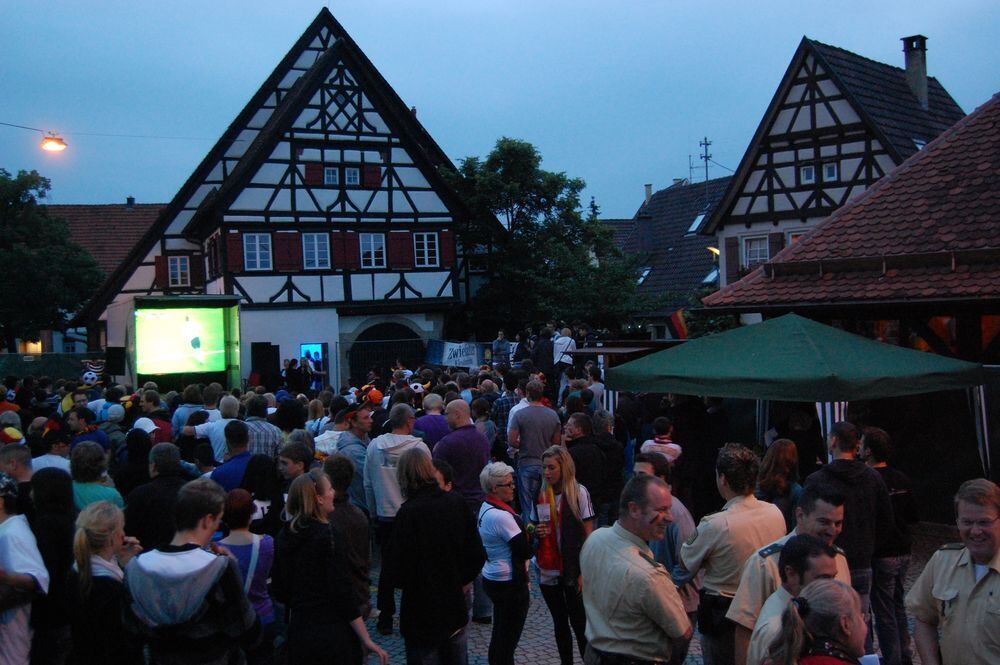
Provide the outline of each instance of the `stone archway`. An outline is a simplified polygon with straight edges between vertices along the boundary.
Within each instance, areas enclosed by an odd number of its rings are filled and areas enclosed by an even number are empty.
[[[424,361],[425,355],[425,343],[417,333],[401,323],[383,322],[368,327],[356,337],[348,352],[348,357],[351,385],[359,386],[364,383],[368,372],[374,367],[382,378],[387,381],[391,378],[391,368],[397,358],[402,360],[411,370]]]

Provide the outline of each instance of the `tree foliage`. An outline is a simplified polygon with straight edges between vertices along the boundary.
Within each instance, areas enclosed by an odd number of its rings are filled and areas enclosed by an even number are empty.
[[[541,156],[531,143],[502,137],[485,160],[472,156],[461,161],[458,172],[446,175],[472,211],[472,219],[458,237],[465,248],[481,248],[490,252],[491,279],[472,296],[466,317],[470,328],[481,335],[492,335],[498,327],[510,329],[545,320],[584,321],[595,327],[615,328],[642,304],[636,290],[639,267],[635,259],[625,258],[612,242],[612,230],[598,220],[599,208],[592,200],[586,217],[581,209],[580,194],[585,185],[581,179],[541,169]]]
[[[63,329],[70,315],[80,308],[101,284],[103,277],[95,261],[82,247],[71,241],[67,226],[62,220],[50,216],[45,206],[40,203],[50,188],[50,182],[35,171],[21,171],[15,176],[0,168],[0,269],[4,273],[0,285],[0,330],[9,351],[16,352],[15,338],[37,340],[42,329]]]

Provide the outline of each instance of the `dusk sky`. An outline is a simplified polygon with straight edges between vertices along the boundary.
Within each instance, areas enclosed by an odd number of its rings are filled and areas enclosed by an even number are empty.
[[[341,0],[327,5],[453,161],[472,155],[485,156],[500,136],[532,141],[544,157],[543,167],[585,179],[584,204],[594,195],[605,217],[631,217],[642,200],[644,182],[659,190],[678,177],[688,177],[689,154],[696,165],[694,181],[704,179],[698,140],[708,135],[714,161],[735,170],[801,38],[805,36],[893,65],[903,66],[900,37],[921,33],[928,37],[928,69],[968,113],[1000,91],[1000,3],[995,0],[823,2],[477,1],[394,2]],[[133,194],[141,204],[169,200],[323,6],[319,2],[175,1],[5,2],[0,26],[0,121],[60,132],[70,147],[59,155],[38,150],[39,134],[0,125],[0,166],[12,172],[35,169],[52,180],[52,203],[116,203]],[[713,164],[708,177],[726,176],[730,171]],[[118,134],[169,138],[124,138],[96,134]]]

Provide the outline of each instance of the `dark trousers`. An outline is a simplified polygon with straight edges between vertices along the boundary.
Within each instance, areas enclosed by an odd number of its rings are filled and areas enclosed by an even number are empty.
[[[488,665],[514,665],[514,653],[525,623],[529,605],[529,592],[526,582],[499,582],[493,581],[483,578],[483,585],[487,594],[493,603],[493,619],[491,637],[488,653]]]
[[[911,555],[873,559],[873,582],[871,596],[871,607],[875,622],[883,665],[911,665],[912,661],[911,647],[904,601],[904,583]]]
[[[731,665],[735,660],[735,624],[725,616],[731,604],[732,599],[710,593],[703,589],[700,593],[700,599],[698,613],[698,621],[703,655],[704,665]]]
[[[573,636],[570,631],[575,634],[581,657],[586,653],[587,640],[585,634],[586,618],[582,595],[578,591],[575,585],[571,586],[565,585],[560,577],[559,583],[553,585],[539,584],[545,602],[553,619],[555,638],[562,665],[573,665]]]
[[[376,606],[380,613],[378,620],[378,625],[391,627],[396,608],[395,603],[394,589],[391,584],[386,581],[384,576],[380,575],[377,593]],[[394,518],[379,518],[375,521],[375,536],[380,549],[380,555],[383,567],[386,559],[387,549],[391,540],[394,524]]]

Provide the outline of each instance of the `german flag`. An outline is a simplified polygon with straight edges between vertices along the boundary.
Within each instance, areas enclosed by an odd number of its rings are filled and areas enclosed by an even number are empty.
[[[686,311],[682,308],[674,312],[667,321],[667,326],[672,338],[679,340],[686,340],[688,337],[688,333],[686,321]]]

